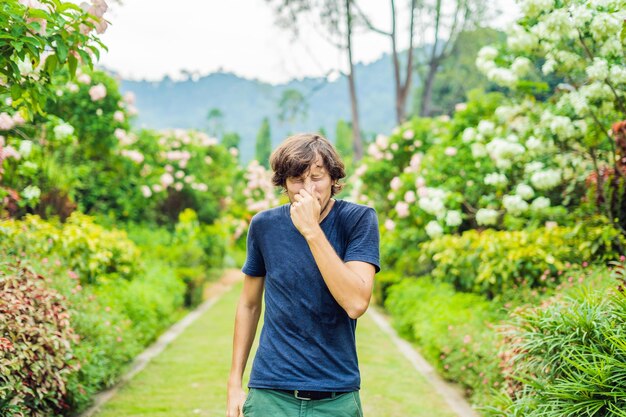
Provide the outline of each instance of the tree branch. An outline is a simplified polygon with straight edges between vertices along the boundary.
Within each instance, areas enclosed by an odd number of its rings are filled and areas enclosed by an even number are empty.
[[[382,35],[391,37],[393,33],[387,32],[374,26],[369,19],[358,5],[356,1],[353,4],[354,9],[357,11],[358,16],[362,19],[364,24],[366,25],[369,30],[373,31]]]

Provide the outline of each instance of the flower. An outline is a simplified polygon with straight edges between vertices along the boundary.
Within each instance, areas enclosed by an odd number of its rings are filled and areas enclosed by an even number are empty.
[[[462,140],[464,143],[468,143],[473,141],[475,139],[476,135],[476,131],[473,127],[469,127],[465,129],[464,130],[462,136]]]
[[[550,207],[551,203],[549,199],[550,198],[542,197],[537,197],[531,204],[531,209],[535,211],[539,211],[544,209]]]
[[[19,148],[19,152],[22,156],[26,157],[30,154],[32,150],[33,142],[29,140],[21,140]]]
[[[37,186],[29,185],[22,192],[22,196],[27,200],[34,200],[39,198],[41,194],[41,190]]]
[[[1,114],[0,112],[0,130],[9,130],[13,128],[15,124],[15,122],[11,116],[7,113],[6,112],[2,112]]]
[[[524,200],[528,200],[532,198],[534,196],[534,192],[533,188],[528,185],[524,184],[518,184],[515,191],[517,195],[524,199]]]
[[[390,183],[390,188],[395,191],[396,191],[401,187],[402,183],[402,182],[399,177],[394,177]]]
[[[141,187],[141,191],[143,195],[145,198],[149,198],[152,194],[151,188],[146,185],[144,185]]]
[[[510,214],[514,215],[518,215],[528,210],[528,203],[522,199],[522,197],[518,195],[505,195],[502,202],[504,207]]]
[[[91,87],[89,90],[89,94],[91,98],[92,101],[97,101],[102,99],[106,96],[107,92],[106,87],[102,84],[100,83]]]
[[[499,173],[495,173],[495,172],[486,175],[484,181],[485,185],[492,185],[497,187],[506,185],[508,182],[506,175]]]
[[[404,196],[404,201],[407,203],[414,203],[416,200],[416,195],[414,191],[412,190],[410,190],[406,192]]]
[[[134,93],[130,91],[124,94],[123,97],[124,102],[128,104],[128,105],[132,105],[135,103],[136,97]]]
[[[384,135],[380,134],[376,136],[376,138],[375,143],[379,149],[384,150],[388,147],[389,144],[388,137]]]
[[[395,209],[397,213],[399,218],[403,218],[408,217],[409,213],[409,206],[406,202],[402,201],[400,201],[395,205]]]
[[[414,133],[412,129],[407,129],[407,130],[403,132],[402,137],[407,140],[410,140],[414,138]]]
[[[433,239],[438,237],[442,235],[443,233],[443,229],[440,224],[436,221],[432,220],[426,225],[425,230],[429,237]]]
[[[144,155],[140,152],[136,150],[122,150],[120,154],[126,157],[127,157],[137,164],[141,164],[144,160]]]
[[[113,116],[114,120],[121,123],[124,122],[125,117],[123,112],[118,110],[116,111],[115,111]]]
[[[384,223],[384,225],[385,229],[391,231],[395,229],[395,223],[394,221],[390,219],[386,219]]]
[[[174,178],[171,174],[166,172],[161,175],[160,180],[161,185],[165,188],[174,183]]]
[[[460,212],[456,210],[450,210],[446,215],[445,221],[447,226],[454,227],[459,226],[462,222],[462,217]]]
[[[91,83],[91,77],[87,74],[83,74],[85,73],[81,74],[77,77],[77,81],[83,84],[87,85]]]
[[[561,171],[554,169],[549,169],[547,170],[534,172],[531,177],[531,183],[538,189],[542,190],[546,190],[551,189],[558,185],[561,181]]]
[[[471,148],[472,156],[475,158],[481,158],[487,156],[488,154],[486,147],[481,143],[473,143],[471,144]]]
[[[445,214],[445,203],[444,205],[445,191],[433,188],[423,188],[419,191],[421,195],[419,201],[419,207],[428,213],[434,215],[438,218],[442,218]]]
[[[498,51],[492,46],[483,46],[479,51],[477,56],[482,60],[492,60],[496,58],[498,54]]]
[[[495,125],[493,122],[486,120],[481,120],[478,125],[477,128],[478,132],[483,135],[490,135],[494,133],[495,131]]]
[[[595,57],[592,65],[586,68],[586,72],[590,79],[596,81],[603,81],[607,79],[609,75],[609,67],[607,61],[601,58]]]
[[[496,138],[486,145],[486,149],[490,156],[495,162],[497,167],[501,169],[508,169],[512,164],[511,159],[516,156],[525,153],[525,148],[520,144],[506,139]]]
[[[542,145],[542,144],[541,140],[533,136],[531,136],[526,140],[525,145],[527,149],[532,150],[539,149]]]
[[[525,57],[517,57],[512,64],[511,69],[516,77],[520,77],[524,76],[530,71],[532,64],[530,60]]]
[[[454,147],[447,147],[444,152],[446,156],[455,156],[457,153],[457,149]]]
[[[491,209],[479,209],[475,216],[476,220],[479,225],[495,225],[497,222],[499,214],[498,211]]]

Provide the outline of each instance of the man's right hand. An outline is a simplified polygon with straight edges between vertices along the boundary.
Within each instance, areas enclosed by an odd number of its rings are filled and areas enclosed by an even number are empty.
[[[239,417],[243,416],[243,405],[246,399],[246,394],[243,388],[240,387],[236,388],[231,388],[229,387],[228,391],[227,408],[227,412],[226,417]]]

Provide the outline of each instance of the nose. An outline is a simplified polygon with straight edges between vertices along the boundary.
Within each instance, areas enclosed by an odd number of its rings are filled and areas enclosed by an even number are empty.
[[[306,190],[310,192],[312,187],[312,182],[310,178],[311,177],[306,177],[308,178],[305,178],[303,185],[305,189]]]

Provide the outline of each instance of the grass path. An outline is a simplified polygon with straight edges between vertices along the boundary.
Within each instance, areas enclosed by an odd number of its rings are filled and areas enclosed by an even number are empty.
[[[242,284],[238,284],[191,325],[127,385],[121,388],[115,397],[105,405],[97,417],[166,417],[200,416],[225,417],[226,382],[230,366],[235,307]],[[372,318],[367,315],[360,319],[357,329],[357,340],[362,376],[361,396],[366,417],[451,417],[455,415],[422,377],[399,352],[388,336],[377,327]]]

